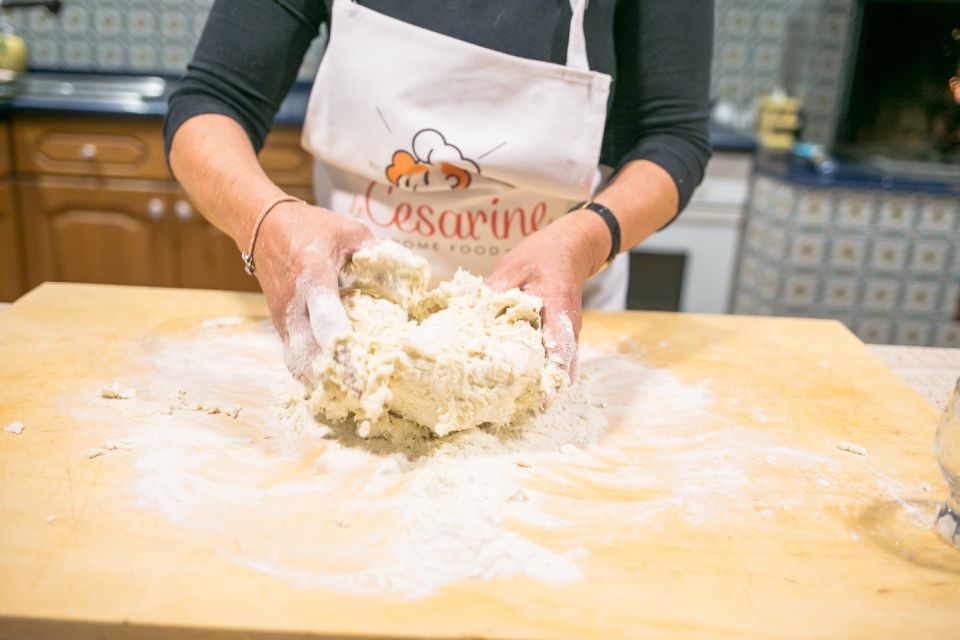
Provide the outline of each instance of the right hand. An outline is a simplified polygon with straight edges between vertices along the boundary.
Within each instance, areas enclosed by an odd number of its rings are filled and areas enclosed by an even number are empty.
[[[354,252],[374,239],[367,227],[323,208],[291,202],[277,205],[263,221],[254,252],[255,272],[265,296],[274,325],[283,341],[285,362],[293,375],[300,380],[309,374],[311,362],[335,333],[349,330],[351,326],[340,301],[338,275],[351,259]]]

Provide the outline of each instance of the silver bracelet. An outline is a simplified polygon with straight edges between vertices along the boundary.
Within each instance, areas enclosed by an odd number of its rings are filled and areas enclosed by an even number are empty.
[[[254,275],[255,271],[255,265],[253,259],[254,250],[260,227],[265,218],[273,208],[282,203],[291,202],[306,204],[304,200],[288,195],[283,195],[269,202],[261,211],[258,216],[253,229],[248,251],[240,253],[244,264],[244,268],[247,274]]]

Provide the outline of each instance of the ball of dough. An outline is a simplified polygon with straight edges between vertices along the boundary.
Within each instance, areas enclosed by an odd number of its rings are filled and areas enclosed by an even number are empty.
[[[392,242],[383,242],[355,253],[341,299],[354,330],[336,336],[312,365],[316,386],[311,395],[312,410],[332,420],[353,419],[362,437],[383,436],[394,439],[424,428],[439,436],[470,428],[507,426],[531,414],[541,412],[567,383],[567,375],[546,352],[540,321],[541,299],[515,289],[501,293],[493,292],[480,278],[462,270],[452,279],[427,292],[430,268],[424,259]]]

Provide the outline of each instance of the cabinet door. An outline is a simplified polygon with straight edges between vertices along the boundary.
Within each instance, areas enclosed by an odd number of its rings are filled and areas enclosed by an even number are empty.
[[[0,302],[11,302],[23,293],[21,240],[19,230],[18,217],[15,205],[14,190],[13,182],[9,180],[0,180]]]
[[[48,280],[116,284],[174,286],[174,223],[168,210],[172,201],[171,190],[162,183],[99,180],[94,178],[40,178],[19,181],[20,199],[24,233],[28,283],[32,286]]]
[[[6,121],[0,120],[0,178],[7,176],[12,170],[12,149],[10,141],[9,126]]]
[[[179,225],[177,261],[179,286],[190,288],[221,289],[240,291],[260,291],[257,279],[245,272],[239,251],[232,239],[208,222],[192,208],[185,196],[180,196],[175,201],[173,207]]]
[[[124,118],[91,116],[66,118],[53,116],[18,114],[13,124],[16,169],[21,174],[48,174],[169,180],[170,176],[165,162],[161,118]]]

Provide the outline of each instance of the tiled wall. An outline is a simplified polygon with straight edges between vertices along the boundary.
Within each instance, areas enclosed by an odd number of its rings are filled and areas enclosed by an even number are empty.
[[[780,86],[806,97],[809,112],[807,138],[826,141],[832,126],[852,0],[716,0],[717,22],[713,88],[714,97],[727,103],[738,114],[736,120],[748,127],[755,97]],[[31,63],[34,68],[170,74],[181,74],[199,37],[212,0],[67,0],[58,19],[39,9],[10,13],[16,29],[28,39],[31,49]],[[301,79],[311,79],[317,66],[322,48],[314,45],[301,68]]]
[[[17,32],[26,38],[29,47],[30,65],[32,69],[177,75],[184,71],[202,31],[212,0],[65,0],[59,16],[54,16],[44,9],[34,9],[9,12],[8,16]],[[300,73],[303,78],[312,78],[319,61],[322,49],[319,37],[306,56]]]
[[[842,88],[843,71],[848,52],[850,27],[855,0],[716,0],[717,13],[712,93],[716,101],[723,101],[732,107],[743,128],[750,128],[756,97],[779,87],[803,99],[805,120],[803,139],[825,143],[831,138]]]
[[[955,319],[960,292],[960,201],[952,197],[800,187],[761,175],[754,183],[735,296],[734,313],[799,316],[840,319],[866,342],[931,346],[960,347],[960,322]]]

